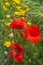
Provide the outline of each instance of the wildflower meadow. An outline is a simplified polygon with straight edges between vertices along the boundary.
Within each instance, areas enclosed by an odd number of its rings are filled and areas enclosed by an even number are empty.
[[[0,65],[43,65],[43,0],[0,0]]]

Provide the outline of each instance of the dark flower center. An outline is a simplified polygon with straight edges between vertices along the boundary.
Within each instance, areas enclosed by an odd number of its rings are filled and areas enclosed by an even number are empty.
[[[17,48],[16,53],[19,53],[21,51],[18,49]]]

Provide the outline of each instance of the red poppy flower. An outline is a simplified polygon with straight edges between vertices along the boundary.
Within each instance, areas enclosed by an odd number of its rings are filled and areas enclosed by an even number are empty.
[[[12,52],[8,52],[8,54],[11,58],[13,55],[13,53]]]
[[[17,44],[18,43],[15,43],[11,45],[11,49],[15,50],[14,51],[13,55],[15,62],[24,62],[24,50],[22,46]]]
[[[31,26],[26,28],[25,31],[25,36],[28,41],[29,39],[31,43],[37,43],[41,41],[42,40],[41,33],[39,26],[35,25],[33,25]]]
[[[15,56],[17,54],[14,53],[14,58],[15,62],[24,62],[24,59],[23,54],[19,54],[18,56]]]
[[[24,19],[22,18],[17,19],[19,20],[15,19],[14,19],[12,23],[10,24],[10,28],[15,29],[21,29],[26,27],[26,24]]]

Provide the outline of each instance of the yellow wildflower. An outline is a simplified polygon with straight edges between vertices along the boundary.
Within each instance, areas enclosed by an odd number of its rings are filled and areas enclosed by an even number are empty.
[[[2,7],[4,11],[7,11],[7,7],[5,6]]]
[[[10,22],[5,22],[5,25],[8,26],[12,23]]]
[[[12,16],[9,14],[7,14],[6,17],[9,18]]]
[[[27,22],[27,25],[31,25],[32,23],[31,22]]]
[[[19,15],[23,15],[27,12],[25,10],[21,10],[18,12],[14,12],[14,14]]]
[[[40,16],[43,16],[43,13],[41,13]]]
[[[19,15],[19,12],[14,12],[14,14]]]
[[[26,11],[29,11],[31,9],[28,7],[27,6]]]
[[[29,7],[25,4],[21,5],[24,7]]]
[[[11,46],[11,42],[9,41],[5,41],[4,46],[9,47]]]
[[[9,2],[5,2],[5,5],[9,7],[10,5],[10,3]]]
[[[23,4],[22,6],[17,6],[18,12],[14,12],[14,14],[19,15],[25,15],[26,12],[30,10],[30,9],[27,5]]]
[[[30,6],[29,8],[26,4],[23,4],[22,7],[23,7],[27,10],[25,11],[29,11],[30,10]]]
[[[15,3],[20,4],[21,0],[13,0]]]
[[[24,10],[20,10],[19,15],[25,15],[26,11]]]
[[[17,8],[18,10],[22,10],[20,9],[23,7],[19,6]]]

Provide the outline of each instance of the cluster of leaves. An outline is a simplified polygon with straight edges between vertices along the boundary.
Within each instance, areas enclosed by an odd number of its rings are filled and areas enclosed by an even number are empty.
[[[5,22],[10,22],[14,19],[13,18],[17,17],[16,18],[24,17],[26,21],[26,23],[29,21],[33,24],[31,25],[35,24],[39,25],[41,29],[42,35],[43,37],[43,16],[40,14],[43,14],[43,0],[21,0],[23,1],[19,4],[14,4],[16,3],[11,0],[7,0],[10,4],[11,5],[7,6],[5,4],[6,0],[1,0],[0,1],[0,65],[43,65],[43,41],[41,41],[41,43],[34,45],[30,44],[30,43],[28,40],[27,42],[25,38],[21,38],[19,34],[17,33],[19,32],[17,29],[15,32],[10,29],[10,28],[5,25]],[[23,45],[24,47],[25,54],[24,55],[25,60],[24,63],[16,63],[13,61],[14,60],[9,57],[7,56],[9,55],[7,55],[3,52],[8,51],[10,50],[5,48],[7,47],[4,47],[3,43],[4,45],[4,41],[7,41],[5,40],[11,41],[15,41]],[[18,10],[17,9],[16,7],[21,6],[23,4],[27,4],[25,5],[29,6],[30,10],[26,13],[25,14],[24,16],[19,15],[15,15],[14,12]],[[14,37],[11,39],[8,35],[12,32],[14,32]],[[3,6],[6,6],[7,7],[7,11],[5,11],[3,10]],[[10,14],[10,17],[8,18],[5,16],[8,14]],[[21,31],[23,30],[19,30]]]

